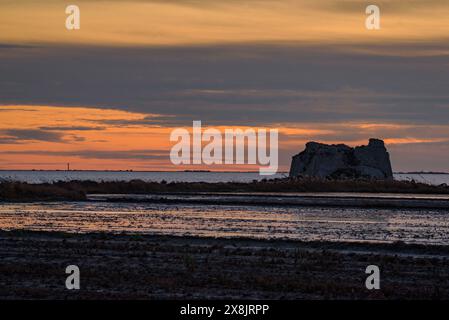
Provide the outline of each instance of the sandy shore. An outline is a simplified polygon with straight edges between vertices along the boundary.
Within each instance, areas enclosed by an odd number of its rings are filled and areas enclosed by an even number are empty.
[[[223,239],[184,237],[89,234],[82,235],[20,231],[0,231],[0,299],[95,299],[182,299],[217,298],[268,299],[409,299],[413,298],[436,299],[449,299],[449,247],[396,244],[372,244],[253,240],[245,239]],[[372,263],[381,267],[381,291],[370,291],[365,288],[365,267]],[[81,291],[70,291],[65,288],[65,267],[71,264],[78,265],[81,271]]]

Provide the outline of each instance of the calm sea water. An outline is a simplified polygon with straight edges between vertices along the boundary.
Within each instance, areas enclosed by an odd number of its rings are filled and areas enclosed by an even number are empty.
[[[288,173],[280,173],[270,176],[262,176],[257,172],[139,172],[135,171],[131,172],[125,171],[0,171],[0,180],[15,181],[19,181],[31,183],[40,183],[60,181],[80,180],[105,181],[128,181],[138,179],[145,181],[154,181],[159,182],[163,180],[170,182],[250,182],[254,180],[261,180],[265,178],[279,178],[288,176]]]
[[[244,237],[270,239],[286,239],[340,241],[383,242],[403,241],[409,243],[436,244],[449,244],[449,216],[445,210],[378,209],[299,207],[269,207],[214,205],[168,205],[137,203],[84,202],[74,203],[46,203],[0,204],[0,229],[5,230],[14,229],[56,231],[75,233],[95,232],[179,235],[223,237]]]
[[[280,173],[270,176],[262,176],[257,172],[140,172],[96,171],[0,171],[0,181],[18,181],[32,183],[42,183],[59,181],[82,180],[105,181],[129,181],[134,179],[138,179],[146,181],[155,181],[159,182],[163,180],[170,182],[232,182],[249,182],[256,180],[287,177],[288,173]],[[449,184],[449,174],[395,174],[395,179],[402,180],[413,180],[438,185],[444,183]]]

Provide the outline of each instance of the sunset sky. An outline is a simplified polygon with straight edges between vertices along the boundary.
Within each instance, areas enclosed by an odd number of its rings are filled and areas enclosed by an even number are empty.
[[[386,141],[395,171],[449,171],[449,0],[394,0],[385,1],[341,0],[158,0],[110,1],[0,0],[0,169],[64,169],[68,161],[74,169],[155,170],[173,170],[190,169],[171,165],[168,154],[173,143],[169,141],[170,132],[177,127],[192,127],[192,120],[201,120],[203,125],[221,128],[235,127],[278,128],[280,133],[279,149],[281,170],[288,170],[291,156],[303,149],[306,142],[312,140],[328,143],[365,144],[372,136]],[[368,4],[377,4],[381,10],[381,30],[370,31],[365,28],[365,9]],[[66,5],[77,4],[81,11],[81,30],[68,31],[65,27]],[[212,170],[255,170],[249,166],[227,167],[194,167]]]

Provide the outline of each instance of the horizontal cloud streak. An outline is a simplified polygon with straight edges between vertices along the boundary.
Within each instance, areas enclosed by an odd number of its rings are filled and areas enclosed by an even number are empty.
[[[333,51],[333,47],[321,46],[310,47],[283,45],[231,46],[145,49],[141,48],[71,48],[51,47],[43,49],[21,49],[18,53],[0,60],[0,102],[13,104],[80,105],[113,108],[147,114],[160,114],[159,118],[143,120],[151,124],[164,125],[183,124],[199,119],[214,124],[240,124],[263,125],[274,123],[357,121],[399,122],[410,123],[447,124],[449,120],[449,99],[447,91],[449,80],[449,55],[432,54],[436,51],[448,50],[449,44],[431,47],[429,56],[412,56],[376,54],[376,46],[369,53],[351,46]],[[426,47],[416,44],[408,49],[393,45],[389,47],[394,52],[396,47],[409,52]],[[45,70],[46,78],[39,77],[41,70]]]
[[[104,130],[107,128],[103,127],[98,127],[80,126],[42,126],[44,127],[39,127],[40,130],[51,131],[93,131]]]
[[[118,160],[116,159],[125,160],[123,159],[132,160],[167,160],[169,156],[169,152],[166,150],[122,150],[124,151],[116,150],[101,150],[103,151],[95,150],[54,151],[26,150],[20,151],[11,151],[5,152],[5,154],[16,155],[33,155],[42,156],[65,157],[75,157],[87,159],[107,159]]]
[[[42,130],[24,129],[10,129],[6,130],[0,130],[0,135],[6,136],[6,138],[2,138],[7,141],[15,142],[19,143],[23,141],[37,141],[58,142],[62,142],[63,135],[59,133],[54,132],[50,132]]]

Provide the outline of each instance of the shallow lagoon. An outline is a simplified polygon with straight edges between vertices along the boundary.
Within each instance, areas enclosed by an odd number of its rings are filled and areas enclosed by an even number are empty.
[[[67,203],[63,202],[45,203],[4,204],[0,205],[0,229],[7,230],[16,229],[71,232],[76,233],[98,232],[152,234],[185,236],[242,237],[270,239],[294,239],[306,241],[342,241],[387,242],[403,241],[409,243],[434,244],[449,244],[449,210],[342,208],[298,207],[211,205],[171,205],[138,203],[112,203],[96,201]]]

